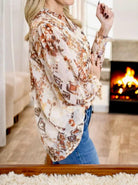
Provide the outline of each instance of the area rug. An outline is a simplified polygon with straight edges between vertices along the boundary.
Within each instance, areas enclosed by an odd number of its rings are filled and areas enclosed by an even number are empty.
[[[34,175],[30,177],[27,177],[22,174],[16,174],[12,171],[7,174],[1,174],[0,177],[0,185],[138,185],[138,173],[134,175],[133,174],[121,173],[116,174],[112,176],[108,175],[104,176],[99,176],[93,175],[89,173],[86,173],[78,175],[69,175],[71,174],[64,175],[60,175],[56,174],[50,175],[49,176],[43,173],[42,173],[38,175]]]

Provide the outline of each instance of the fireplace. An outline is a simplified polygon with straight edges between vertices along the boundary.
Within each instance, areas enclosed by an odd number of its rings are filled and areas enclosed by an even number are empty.
[[[109,112],[112,113],[123,113],[138,114],[138,62],[115,61],[111,61],[110,83],[110,87],[109,108]]]

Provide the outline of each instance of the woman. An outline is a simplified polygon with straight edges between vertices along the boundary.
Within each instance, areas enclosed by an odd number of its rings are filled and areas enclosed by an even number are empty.
[[[29,64],[31,83],[31,88],[34,105],[34,109],[35,117],[40,138],[43,146],[49,155],[54,164],[99,164],[99,161],[97,153],[93,143],[89,136],[88,129],[92,111],[92,102],[95,96],[101,96],[101,84],[99,81],[102,64],[104,59],[105,45],[110,40],[108,34],[112,26],[114,15],[110,8],[102,3],[98,3],[96,14],[97,17],[101,23],[101,28],[96,34],[94,44],[90,49],[89,43],[81,28],[80,22],[74,19],[69,13],[69,5],[73,4],[75,0],[27,0],[25,8],[25,17],[30,29],[26,39],[29,40]]]

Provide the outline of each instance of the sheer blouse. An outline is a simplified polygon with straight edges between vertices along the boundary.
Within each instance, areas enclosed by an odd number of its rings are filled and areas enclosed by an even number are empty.
[[[78,145],[82,137],[84,125],[85,109],[89,107],[96,96],[101,96],[101,84],[99,80],[92,72],[92,62],[100,61],[100,68],[102,68],[102,64],[104,60],[105,46],[107,42],[111,40],[111,37],[103,38],[99,36],[97,32],[96,33],[94,42],[91,48],[83,30],[66,17],[68,24],[62,21],[60,13],[58,16],[55,12],[50,11],[49,9],[43,8],[35,17],[31,23],[31,26],[29,38],[29,66],[31,85],[31,92],[34,105],[34,113],[40,139],[44,148],[49,155],[52,161],[57,161],[62,160],[68,156]]]

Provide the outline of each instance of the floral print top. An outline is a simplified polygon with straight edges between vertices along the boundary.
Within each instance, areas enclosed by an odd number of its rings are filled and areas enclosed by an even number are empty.
[[[35,118],[40,138],[44,148],[49,155],[52,161],[57,161],[65,159],[78,145],[82,137],[84,125],[85,109],[89,107],[96,96],[100,96],[101,92],[101,84],[96,76],[92,75],[92,62],[96,63],[99,58],[101,69],[104,58],[105,46],[110,39],[109,37],[105,38],[98,37],[97,33],[92,47],[91,49],[86,37],[81,28],[74,24],[71,20],[66,17],[67,23],[64,22],[61,15],[51,11],[49,9],[43,8],[35,17],[31,23],[31,26],[29,38],[29,65],[31,84],[31,89],[34,107]],[[91,55],[93,55],[93,62]]]

